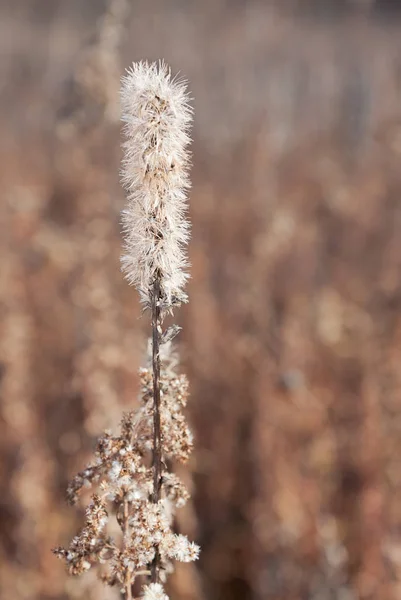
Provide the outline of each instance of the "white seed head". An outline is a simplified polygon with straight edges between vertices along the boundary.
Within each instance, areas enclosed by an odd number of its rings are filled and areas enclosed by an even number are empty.
[[[143,587],[143,593],[143,597],[142,595],[143,600],[169,600],[168,596],[165,594],[164,589],[162,585],[158,583],[152,583]]]
[[[168,307],[185,300],[184,287],[188,276],[184,270],[187,265],[186,246],[189,236],[189,224],[186,217],[187,201],[189,154],[187,147],[190,141],[188,132],[192,117],[185,81],[172,78],[170,69],[163,62],[150,64],[146,62],[134,63],[122,80],[121,99],[125,138],[122,171],[122,182],[127,191],[127,207],[122,215],[125,253],[122,259],[122,268],[129,283],[136,286],[144,303],[149,306],[153,282],[158,278],[163,302]]]
[[[197,560],[199,556],[200,549],[198,545],[189,541],[185,535],[169,533],[169,535],[165,535],[162,541],[160,548],[162,555],[165,555],[170,558],[174,558],[179,561],[184,562],[189,562]]]

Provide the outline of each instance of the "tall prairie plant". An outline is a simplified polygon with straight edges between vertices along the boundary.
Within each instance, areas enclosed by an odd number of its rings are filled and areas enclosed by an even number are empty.
[[[171,469],[175,461],[186,462],[192,450],[193,438],[183,413],[188,397],[188,383],[186,377],[176,373],[178,361],[171,342],[180,329],[176,324],[165,329],[163,319],[187,298],[184,289],[187,278],[186,246],[189,238],[189,224],[186,216],[189,160],[189,129],[192,118],[185,82],[172,77],[170,69],[163,63],[134,63],[122,80],[121,98],[125,137],[122,180],[127,192],[127,205],[123,213],[123,224],[125,253],[122,259],[122,267],[128,281],[137,287],[142,303],[151,315],[151,338],[149,342],[148,364],[140,370],[140,400],[138,409],[124,415],[118,435],[107,432],[98,440],[93,461],[73,479],[68,488],[68,500],[75,505],[85,487],[94,489],[86,511],[85,524],[67,548],[55,548],[54,553],[65,560],[70,574],[78,575],[98,565],[100,576],[107,584],[118,585],[127,600],[133,599],[133,583],[139,576],[143,584],[142,597],[146,600],[168,600],[164,587],[166,576],[173,570],[173,559],[188,562],[198,559],[199,547],[185,536],[173,532],[174,511],[185,504],[189,497],[186,487]]]

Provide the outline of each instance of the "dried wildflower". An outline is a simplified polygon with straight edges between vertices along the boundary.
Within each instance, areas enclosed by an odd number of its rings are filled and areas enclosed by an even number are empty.
[[[171,558],[186,563],[198,559],[199,547],[180,534],[172,532],[172,522],[175,508],[183,506],[189,498],[189,492],[177,475],[165,469],[162,474],[160,485],[160,500],[156,503],[151,501],[154,488],[153,469],[146,466],[146,458],[152,449],[153,431],[152,424],[153,400],[150,368],[143,368],[140,373],[142,383],[139,409],[125,414],[122,418],[119,435],[113,435],[106,431],[97,442],[94,462],[77,474],[68,487],[68,499],[75,504],[84,489],[94,486],[99,490],[92,495],[91,501],[87,508],[85,525],[73,540],[67,549],[56,548],[53,553],[65,560],[70,574],[80,575],[95,565],[110,564],[110,573],[101,572],[101,578],[110,585],[121,584],[129,599],[129,589],[138,574],[149,573],[149,567],[158,555],[160,571],[169,572]],[[189,432],[187,426],[183,427],[184,417],[181,411],[186,402],[188,391],[187,379],[173,374],[170,354],[164,354],[161,382],[163,391],[162,418],[163,428],[162,463],[167,464],[169,459],[185,460],[189,452],[188,440]],[[114,513],[122,532],[122,539],[120,544],[107,533],[109,518]],[[144,587],[144,598],[165,597],[162,586],[157,582]],[[177,428],[170,426],[175,419],[178,423]]]
[[[73,575],[78,575],[89,569],[95,563],[101,560],[104,549],[109,545],[112,549],[112,543],[104,534],[104,530],[108,520],[108,514],[104,500],[99,495],[93,494],[91,502],[86,510],[86,523],[84,527],[72,541],[67,551],[60,547],[55,549],[54,552],[59,558],[65,558],[69,573]]]
[[[100,577],[109,585],[119,584],[127,600],[132,600],[132,585],[138,576],[151,576],[151,582],[143,587],[143,599],[148,600],[168,600],[161,583],[172,569],[172,559],[187,563],[198,559],[199,547],[181,534],[174,533],[172,529],[175,508],[183,506],[190,496],[184,484],[168,467],[174,460],[186,463],[193,446],[193,437],[183,413],[188,397],[188,382],[185,376],[177,374],[178,357],[172,350],[171,341],[181,328],[174,325],[163,331],[164,314],[186,298],[183,289],[187,276],[182,269],[186,263],[184,245],[188,237],[188,224],[185,218],[185,190],[189,185],[186,172],[188,157],[186,149],[189,139],[187,133],[190,115],[184,83],[173,80],[169,70],[164,64],[154,65],[139,63],[132,68],[124,79],[122,96],[127,141],[125,145],[124,180],[128,190],[128,207],[124,214],[126,253],[123,263],[128,279],[137,286],[144,304],[152,309],[152,334],[148,365],[140,370],[140,401],[138,409],[124,415],[118,436],[107,430],[97,443],[94,461],[76,476],[68,487],[67,496],[71,504],[77,502],[84,488],[96,487],[86,513],[85,526],[72,541],[68,549],[56,548],[55,554],[66,561],[69,572],[74,575],[81,574],[96,564],[108,568]],[[108,527],[111,516],[115,517],[121,532],[118,540],[108,534]]]
[[[183,483],[176,474],[167,472],[163,474],[162,481],[162,485],[165,492],[166,496],[170,501],[174,505],[178,508],[185,505],[190,496],[188,491]]]
[[[160,584],[156,583],[152,583],[149,585],[144,587],[142,599],[145,600],[169,600],[168,596],[165,593],[163,588]]]
[[[185,83],[172,78],[169,68],[163,63],[150,65],[141,62],[134,65],[123,79],[121,99],[126,140],[124,147],[125,153],[122,172],[123,182],[128,192],[128,207],[123,213],[123,222],[125,238],[125,254],[122,259],[122,266],[129,282],[137,287],[145,305],[151,306],[150,294],[155,279],[160,279],[160,298],[169,307],[187,299],[183,290],[188,275],[183,271],[187,264],[185,246],[188,240],[189,225],[185,218],[186,208],[186,191],[190,185],[187,173],[189,157],[187,147],[189,143],[188,129],[191,121],[191,115]]]
[[[161,403],[160,409],[161,417],[161,432],[163,440],[163,454],[164,458],[173,458],[181,462],[185,463],[189,456],[193,446],[193,437],[182,411],[186,405],[188,396],[188,380],[184,375],[178,376],[171,371],[163,369],[160,377]],[[148,417],[148,427],[152,429],[153,409],[153,377],[151,369],[141,369],[140,374],[142,389],[142,396],[144,403],[144,410]]]

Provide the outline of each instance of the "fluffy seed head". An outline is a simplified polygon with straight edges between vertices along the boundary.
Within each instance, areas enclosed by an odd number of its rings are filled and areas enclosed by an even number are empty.
[[[125,253],[122,259],[122,267],[128,281],[136,286],[145,305],[150,305],[152,287],[155,280],[159,279],[163,306],[167,308],[186,300],[183,289],[188,276],[184,270],[187,265],[186,246],[189,236],[189,224],[186,218],[187,201],[189,154],[187,147],[190,141],[188,133],[193,111],[189,108],[185,81],[172,78],[170,69],[163,63],[153,63],[139,62],[134,64],[122,80],[121,99],[125,138],[122,171],[122,180],[127,192],[128,205],[123,214],[123,224]]]
[[[163,588],[161,584],[157,583],[151,583],[150,585],[144,586],[143,600],[169,600],[167,595],[165,593]]]

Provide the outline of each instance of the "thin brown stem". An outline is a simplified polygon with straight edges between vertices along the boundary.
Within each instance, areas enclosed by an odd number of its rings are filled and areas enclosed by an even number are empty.
[[[123,521],[122,525],[123,533],[123,545],[125,549],[128,541],[129,535],[129,504],[126,498],[124,498],[123,505]],[[124,584],[125,596],[125,600],[132,600],[132,587],[131,576],[128,569],[127,571]]]
[[[160,406],[160,342],[161,320],[161,311],[159,302],[160,298],[160,282],[157,277],[153,286],[152,303],[152,357],[153,379],[153,477],[153,486],[152,503],[158,503],[160,499],[161,485],[162,461],[161,427]],[[151,580],[155,584],[158,580],[159,552],[156,547],[156,554],[151,567]]]

